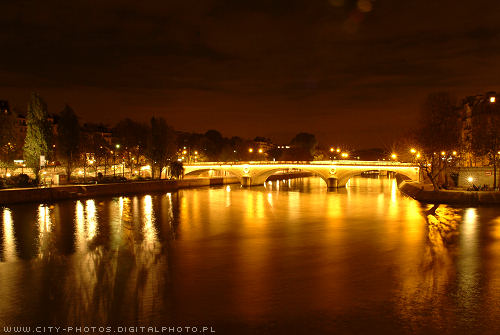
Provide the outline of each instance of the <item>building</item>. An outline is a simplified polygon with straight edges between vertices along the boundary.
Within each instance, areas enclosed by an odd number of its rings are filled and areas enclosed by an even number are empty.
[[[103,124],[88,123],[84,123],[86,124],[83,124],[82,131],[88,133],[97,135],[101,137],[107,144],[111,146],[112,142],[112,133],[111,129],[107,126]]]
[[[488,93],[466,97],[461,104],[460,120],[461,124],[460,144],[461,150],[460,154],[462,166],[468,167],[477,166],[481,166],[489,164],[488,158],[483,156],[478,156],[474,154],[474,125],[482,124],[490,126],[494,119],[493,116],[500,113],[500,107],[497,103],[498,98],[496,92],[486,92]]]

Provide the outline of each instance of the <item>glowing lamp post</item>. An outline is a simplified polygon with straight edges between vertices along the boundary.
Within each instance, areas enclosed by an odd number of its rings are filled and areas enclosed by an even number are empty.
[[[115,146],[116,150],[113,153],[113,176],[116,177],[116,151],[120,148],[120,144],[116,144]]]

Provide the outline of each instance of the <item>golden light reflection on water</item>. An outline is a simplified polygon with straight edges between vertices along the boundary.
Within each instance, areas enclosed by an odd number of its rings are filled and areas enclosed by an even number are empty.
[[[95,203],[95,200],[90,199],[85,201],[85,208],[81,200],[77,200],[75,207],[75,222],[76,226],[75,233],[75,240],[76,248],[81,251],[85,251],[87,248],[87,243],[93,240],[96,236],[98,232],[98,224],[97,211]]]
[[[424,328],[441,329],[457,318],[457,310],[485,309],[484,315],[497,316],[500,291],[500,217],[496,214],[484,222],[484,209],[457,209],[441,205],[434,213],[411,199],[401,196],[390,179],[353,179],[349,189],[326,193],[322,179],[312,178],[290,183],[291,189],[281,181],[256,188],[242,189],[238,187],[184,190],[172,194],[137,196],[61,203],[52,208],[43,205],[33,207],[28,221],[22,209],[2,210],[2,242],[4,257],[10,259],[26,245],[36,245],[40,233],[40,245],[58,257],[45,257],[42,261],[34,255],[28,262],[18,261],[13,268],[6,262],[0,264],[1,295],[10,303],[0,303],[0,316],[10,323],[31,310],[14,302],[29,301],[34,291],[38,296],[30,307],[39,314],[46,308],[60,321],[106,323],[125,320],[154,323],[170,320],[232,320],[249,325],[278,320],[293,320],[303,315],[316,321],[311,315],[323,314],[330,318],[354,324],[369,311],[376,318],[417,331]],[[74,237],[75,249],[67,254],[60,254],[58,245]],[[481,228],[488,237],[480,243]],[[483,286],[478,273],[487,277]],[[355,321],[343,318],[351,312]],[[478,293],[477,287],[483,287],[485,293]],[[486,301],[481,308],[480,295]],[[68,230],[67,223],[75,225]]]
[[[475,299],[479,299],[478,292],[478,281],[480,280],[479,271],[480,262],[479,255],[479,241],[478,236],[479,232],[477,210],[476,208],[467,208],[464,213],[460,228],[459,241],[460,258],[457,263],[458,298],[462,307],[469,310],[476,303]]]
[[[416,206],[413,204],[408,207],[407,217],[410,224],[407,228],[412,236],[406,236],[406,243],[408,243],[409,250],[413,250],[407,260],[409,268],[402,268],[401,277],[401,298],[398,309],[401,316],[408,324],[409,329],[420,330],[426,322],[431,328],[435,324],[446,324],[447,320],[452,320],[454,317],[452,309],[440,309],[439,306],[445,306],[453,304],[449,296],[443,295],[453,282],[455,274],[453,265],[454,259],[456,239],[459,233],[459,224],[462,219],[461,210],[442,205],[433,213],[432,205],[416,211]],[[417,221],[416,213],[420,214],[425,220],[425,228],[427,232],[426,243],[421,244],[420,249],[415,241],[420,238],[421,234],[414,234],[419,228],[410,223]],[[430,321],[425,317],[426,313],[432,313],[433,317]]]
[[[231,186],[229,185],[226,186],[225,202],[225,206],[226,208],[231,206]]]
[[[10,208],[4,208],[3,213],[3,261],[9,262],[10,261],[15,261],[17,258],[15,247],[16,247],[16,243],[14,235],[13,226],[12,214]]]
[[[97,226],[98,226],[96,210],[95,201],[91,199],[86,201],[86,216],[87,236],[87,240],[91,240],[95,238],[97,234]]]
[[[270,191],[267,195],[267,201],[270,206],[273,207],[273,195]]]
[[[492,319],[497,319],[500,314],[500,307],[498,303],[500,300],[500,215],[496,212],[489,223],[489,227],[491,228],[491,244],[488,246],[485,258],[492,260],[484,265],[486,273],[484,277],[488,278],[487,286],[483,295],[485,300],[485,306],[491,306],[488,312],[489,317]]]
[[[50,215],[50,210],[49,206],[45,205],[39,205],[38,210],[38,221],[39,229],[40,233],[48,233],[51,231],[52,227],[52,223]]]
[[[82,203],[79,199],[76,203],[75,217],[76,225],[75,234],[75,238],[76,246],[77,250],[83,251],[86,250],[85,221],[84,207],[83,207]]]
[[[42,204],[38,206],[38,226],[39,230],[38,239],[39,252],[38,257],[42,258],[49,255],[53,251],[51,243],[52,242],[52,238],[51,234],[53,225],[51,216],[52,212],[51,208],[47,205],[42,205]]]
[[[148,247],[154,247],[156,240],[157,232],[155,226],[154,227],[155,218],[153,210],[152,198],[149,194],[143,197],[143,207],[144,217],[143,232],[145,244]]]

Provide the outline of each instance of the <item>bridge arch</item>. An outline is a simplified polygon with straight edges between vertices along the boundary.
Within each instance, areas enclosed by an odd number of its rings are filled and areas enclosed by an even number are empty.
[[[398,173],[404,175],[413,180],[418,180],[419,172],[419,168],[410,168],[410,167],[403,169],[398,169],[386,167],[379,169],[372,169],[374,168],[366,169],[346,170],[338,173],[338,187],[345,187],[351,178],[360,175],[364,172],[373,171],[384,171]]]
[[[290,169],[282,168],[275,168],[273,169],[269,169],[259,173],[259,174],[252,176],[252,184],[255,185],[261,185],[265,183],[266,182],[268,178],[274,175],[278,172],[283,172]],[[312,168],[309,168],[306,166],[298,168],[294,167],[295,170],[298,170],[302,172],[308,172],[313,174],[314,175],[318,176],[325,181],[325,182],[328,186],[328,181],[329,177],[322,174],[316,169]]]

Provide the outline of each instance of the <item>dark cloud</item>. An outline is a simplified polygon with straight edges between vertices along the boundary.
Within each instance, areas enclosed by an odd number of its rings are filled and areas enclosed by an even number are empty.
[[[325,142],[341,141],[362,145],[387,142],[414,121],[421,102],[427,93],[438,90],[450,90],[461,96],[499,89],[500,25],[497,15],[500,3],[486,0],[466,1],[327,0],[181,1],[28,1],[1,1],[0,46],[0,97],[9,99],[22,108],[31,90],[39,90],[56,112],[68,101],[85,119],[97,118],[109,122],[125,116],[145,120],[152,114],[165,115],[176,128],[201,131],[214,127],[229,135],[252,136],[258,134],[274,137],[278,141],[288,140],[294,133],[305,130],[319,134]]]

